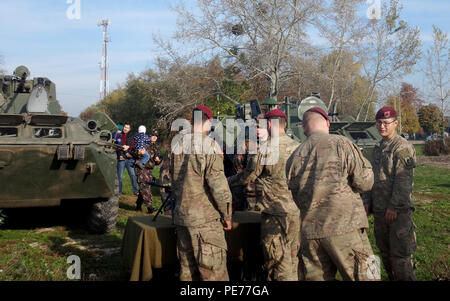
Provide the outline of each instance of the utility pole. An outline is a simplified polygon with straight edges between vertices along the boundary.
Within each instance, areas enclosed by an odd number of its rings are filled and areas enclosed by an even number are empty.
[[[108,72],[109,68],[108,53],[108,44],[110,40],[108,36],[108,27],[110,23],[110,19],[98,20],[98,27],[103,27],[103,31],[102,52],[102,59],[100,65],[100,101],[108,94],[109,90],[109,79]]]

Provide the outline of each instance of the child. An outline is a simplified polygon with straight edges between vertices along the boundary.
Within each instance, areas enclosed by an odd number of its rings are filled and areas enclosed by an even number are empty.
[[[149,136],[145,134],[146,132],[146,127],[142,125],[138,127],[138,133],[133,137],[134,141],[134,150],[137,150],[138,154],[143,156],[142,157],[141,159],[136,161],[135,165],[139,167],[141,169],[143,169],[146,163],[150,160],[150,156],[146,149],[146,144],[151,142],[151,140]]]

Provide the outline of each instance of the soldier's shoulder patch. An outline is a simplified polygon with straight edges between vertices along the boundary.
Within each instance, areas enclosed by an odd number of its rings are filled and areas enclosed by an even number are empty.
[[[405,161],[405,166],[408,170],[409,169],[415,168],[416,164],[414,158],[410,157],[408,158],[406,158]]]
[[[416,165],[414,154],[408,147],[407,147],[400,149],[397,153],[397,157],[400,161],[407,169],[411,169],[415,167]]]

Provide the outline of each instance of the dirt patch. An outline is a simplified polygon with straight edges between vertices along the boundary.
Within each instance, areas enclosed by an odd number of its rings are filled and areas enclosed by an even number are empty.
[[[31,247],[34,248],[39,248],[43,250],[47,249],[46,248],[45,246],[38,242],[34,242],[34,243],[27,244]]]
[[[121,195],[120,197],[120,201],[126,203],[131,204],[135,204],[137,197],[133,195]]]
[[[114,254],[120,253],[121,247],[106,247],[100,244],[90,244],[90,241],[86,239],[75,239],[68,237],[65,238],[67,242],[61,245],[63,247],[69,247],[75,248],[82,251],[88,251],[96,253],[102,252],[105,255],[110,256]]]
[[[445,168],[450,169],[450,156],[419,156],[421,157],[417,157],[417,162],[418,164],[429,165],[437,167]]]
[[[34,233],[38,234],[48,232],[53,232],[56,230],[53,228],[43,228],[36,230]]]

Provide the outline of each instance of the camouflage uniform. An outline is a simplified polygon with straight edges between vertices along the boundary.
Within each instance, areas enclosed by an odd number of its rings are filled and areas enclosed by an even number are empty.
[[[184,139],[191,140],[192,154],[183,153],[183,140],[177,142],[172,152],[170,171],[172,182],[172,189],[175,199],[175,207],[173,213],[173,218],[177,233],[177,251],[181,266],[180,280],[229,280],[226,264],[226,255],[227,247],[222,222],[231,220],[231,209],[232,197],[224,174],[223,157],[220,149],[216,142],[207,136],[196,134],[185,134]],[[202,145],[207,146],[202,153]],[[194,135],[201,138],[194,140]]]
[[[234,203],[233,208],[238,211],[252,210],[256,210],[256,198],[255,191],[254,182],[250,182],[244,185],[238,185],[231,187],[233,198]],[[244,171],[245,168],[250,157],[255,155],[247,153],[243,154],[236,154],[233,160],[233,165],[238,174]]]
[[[160,169],[159,185],[165,185],[170,186],[171,184],[170,171],[170,163],[171,153],[170,149],[168,149],[165,154],[161,164]],[[161,199],[164,200],[167,198],[168,194],[164,188],[160,188],[160,191]]]
[[[258,203],[262,206],[261,237],[261,243],[263,247],[266,269],[268,272],[268,280],[291,281],[298,280],[298,260],[300,221],[300,213],[298,208],[294,202],[292,195],[288,188],[285,170],[286,162],[290,155],[296,148],[299,144],[285,134],[279,135],[279,157],[277,162],[273,165],[262,165],[262,159],[268,156],[260,154],[249,156],[249,161],[245,170],[241,173],[229,178],[230,186],[247,184],[251,182],[255,182],[255,189]]]
[[[359,193],[369,191],[373,184],[373,175],[369,161],[363,157],[361,150],[346,137],[319,132],[313,132],[308,138],[292,155],[289,159],[286,170],[289,178],[289,187],[293,193],[295,201],[300,208],[301,216],[301,237],[299,274],[302,280],[334,280],[337,269],[345,280],[369,280],[367,272],[369,265],[368,257],[373,255],[365,230],[368,226],[368,221],[361,197]]]
[[[139,193],[138,198],[136,202],[139,209],[142,203],[148,208],[152,208],[152,197],[151,186],[149,183],[154,179],[152,174],[154,166],[159,164],[154,161],[155,157],[158,156],[159,152],[157,144],[155,142],[151,142],[153,143],[147,144],[146,148],[150,156],[150,160],[146,164],[144,169],[140,169],[140,168],[136,166],[135,169],[136,176],[139,187]]]
[[[371,207],[374,214],[374,230],[377,246],[381,252],[383,263],[390,279],[393,280],[416,280],[413,270],[412,256],[416,249],[415,226],[412,220],[412,214],[414,210],[414,206],[411,197],[413,186],[415,159],[415,148],[403,138],[396,135],[388,141],[383,140],[375,147],[373,155],[373,166],[375,181],[371,195]],[[390,225],[386,224],[385,219],[386,209],[397,211],[397,218]]]

